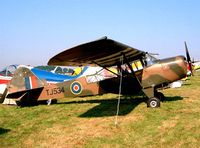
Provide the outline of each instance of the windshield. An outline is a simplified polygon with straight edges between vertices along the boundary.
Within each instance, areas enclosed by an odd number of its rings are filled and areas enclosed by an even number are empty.
[[[146,53],[145,60],[146,67],[147,66],[149,66],[156,63],[158,60],[157,58],[153,56],[148,53]]]

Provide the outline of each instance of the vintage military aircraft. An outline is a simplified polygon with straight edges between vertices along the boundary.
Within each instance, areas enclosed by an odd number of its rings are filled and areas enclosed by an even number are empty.
[[[186,58],[183,56],[178,56],[160,60],[151,60],[152,58],[145,52],[105,37],[104,38],[77,46],[62,52],[50,59],[48,63],[50,65],[73,66],[95,66],[89,68],[94,68],[93,73],[87,73],[83,71],[80,77],[69,79],[63,82],[54,84],[49,84],[39,78],[27,68],[19,68],[16,72],[7,88],[8,92],[6,96],[8,98],[16,98],[21,105],[25,103],[32,103],[40,100],[44,100],[56,98],[80,96],[96,95],[106,93],[119,93],[119,87],[122,95],[132,95],[141,91],[147,96],[147,106],[152,108],[160,106],[160,101],[163,99],[164,95],[158,91],[159,88],[164,87],[170,83],[181,79],[185,77],[187,72],[187,67]]]

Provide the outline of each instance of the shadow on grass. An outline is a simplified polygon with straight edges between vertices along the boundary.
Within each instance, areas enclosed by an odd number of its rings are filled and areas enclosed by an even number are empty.
[[[114,99],[116,100],[103,100],[100,104],[96,106],[79,116],[80,117],[99,117],[114,116],[116,115],[117,109],[118,99]],[[145,101],[143,98],[137,99],[127,99],[125,98],[120,100],[119,113],[118,115],[120,116],[127,115],[129,113],[141,103]]]
[[[108,99],[99,99],[85,100],[65,102],[60,102],[57,104],[80,104],[89,103],[93,103],[97,104],[96,106],[90,109],[86,112],[79,116],[80,117],[101,117],[114,116],[116,115],[118,100],[117,98],[112,98]],[[120,103],[119,116],[121,116],[125,115],[129,113],[136,107],[140,104],[140,103],[145,102],[145,98],[142,97],[138,98],[134,98],[131,96],[122,96],[120,100]]]
[[[174,101],[183,100],[183,97],[179,96],[174,96],[172,97],[165,97],[164,103],[166,101]]]
[[[183,84],[183,86],[190,86],[192,84],[190,83],[187,83]]]
[[[96,103],[100,103],[100,104],[94,107],[81,115],[79,116],[82,117],[100,117],[111,116],[115,116],[116,114],[118,100],[116,99],[114,100],[92,100]],[[125,98],[120,100],[120,103],[119,116],[127,115],[129,113],[140,104],[146,102],[147,98],[138,98],[132,99],[125,97]],[[174,96],[172,97],[166,97],[165,101],[175,101],[182,100],[183,98],[179,96]],[[90,103],[92,102],[87,102]]]
[[[86,100],[63,102],[56,102],[58,101],[53,102],[53,104],[55,103],[59,105],[60,104],[83,104],[87,103],[92,104],[98,104],[86,112],[80,115],[79,117],[87,118],[92,117],[102,117],[115,116],[117,111],[118,98],[102,99],[97,99],[94,95],[94,99],[90,100]],[[128,114],[138,106],[139,104],[144,103],[147,101],[147,98],[143,96],[122,96],[120,101],[119,112],[118,116],[123,116]],[[178,96],[175,96],[171,97],[166,97],[164,101],[165,102],[172,101],[176,101],[181,100],[184,98],[179,96]],[[2,134],[4,132],[8,132],[9,130],[4,129],[0,128],[0,134]],[[46,101],[40,101],[39,105],[46,105]]]
[[[4,134],[12,130],[8,129],[5,129],[0,127],[0,135]]]
[[[103,117],[114,116],[116,115],[118,99],[117,98],[114,98],[110,99],[101,99],[85,100],[66,102],[61,102],[57,104],[77,104],[92,103],[99,104],[94,107],[90,109],[86,112],[80,115],[79,117],[87,118],[92,117]],[[121,100],[120,101],[119,116],[127,115],[129,113],[140,104],[146,101],[146,98],[134,98],[134,99],[129,96],[123,96]],[[179,96],[175,96],[171,97],[166,97],[164,102],[169,101],[175,101],[182,100],[183,98]]]
[[[93,103],[97,104],[96,106],[79,116],[80,117],[98,117],[115,116],[117,108],[118,100],[117,98],[114,98],[110,99],[101,99],[85,100],[66,102],[60,102],[57,104],[80,104],[89,103]],[[129,113],[136,107],[141,103],[145,101],[145,99],[143,98],[132,99],[132,97],[128,96],[123,96],[121,100],[120,101],[120,105],[119,114],[120,116],[125,115]]]

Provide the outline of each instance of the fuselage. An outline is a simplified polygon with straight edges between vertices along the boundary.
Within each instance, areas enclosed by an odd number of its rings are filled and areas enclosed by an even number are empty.
[[[160,60],[156,63],[150,66],[143,69],[142,76],[142,86],[145,88],[152,86],[150,87],[160,87],[161,85],[163,86],[186,77],[187,71],[187,64],[185,58],[182,56],[178,56],[170,58]]]
[[[160,87],[163,87],[173,82],[181,79],[185,77],[186,77],[187,71],[187,64],[184,57],[182,56],[176,56],[178,57],[174,57],[160,60],[135,72],[135,76],[131,73],[127,75],[122,77],[122,91],[121,89],[122,94],[134,94],[143,89],[150,88],[154,88],[156,89]],[[100,82],[100,87],[108,92],[117,93],[119,92],[120,78],[121,77],[117,77],[117,78],[108,79]]]

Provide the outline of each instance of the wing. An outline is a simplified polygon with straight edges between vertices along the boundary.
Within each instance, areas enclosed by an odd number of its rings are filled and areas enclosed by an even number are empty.
[[[84,66],[89,65],[91,66],[98,65],[102,67],[107,67],[114,66],[120,63],[120,58],[124,55],[125,55],[129,62],[139,58],[145,54],[145,52],[139,50],[126,45],[116,41],[109,39],[106,37],[102,38],[102,39],[87,43],[74,47],[64,51],[53,57],[49,60],[48,65],[52,65],[73,66]]]

